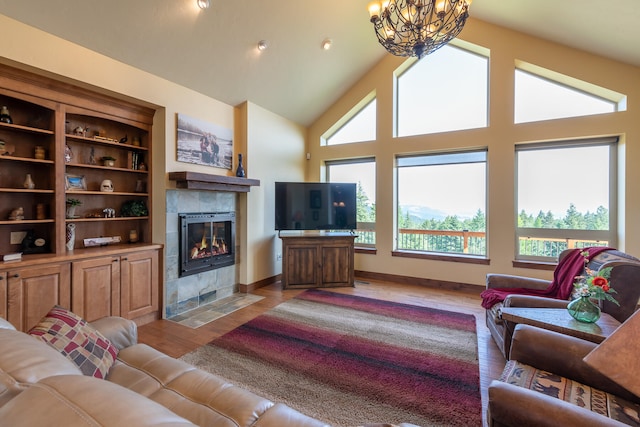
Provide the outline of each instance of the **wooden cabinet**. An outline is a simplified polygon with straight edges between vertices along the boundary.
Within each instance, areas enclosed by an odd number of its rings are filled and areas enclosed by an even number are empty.
[[[81,203],[75,210],[74,215],[66,215],[65,223],[75,225],[75,238],[74,247],[83,247],[83,239],[94,237],[112,237],[128,243],[131,230],[142,242],[150,237],[150,204],[149,155],[150,128],[122,117],[107,117],[70,107],[65,109],[65,184],[66,200],[75,199]],[[134,211],[126,207],[136,203],[141,209]],[[104,162],[105,158],[113,159],[113,164]]]
[[[284,289],[295,288],[354,286],[354,241],[356,236],[342,233],[328,233],[320,235],[281,235],[283,246],[282,283]]]
[[[120,257],[116,255],[72,262],[72,291],[71,310],[89,322],[111,315],[120,316]]]
[[[7,279],[7,320],[15,326],[18,330],[27,331],[31,328],[56,304],[67,308],[70,307],[70,263],[56,263],[54,264],[47,264],[39,266],[9,269],[5,271]]]
[[[130,253],[123,257],[121,263],[121,316],[130,319],[137,319],[156,314],[159,308],[159,262],[158,251],[151,250],[146,251]]]
[[[149,315],[157,318],[159,305],[159,261],[158,250],[147,250],[76,261],[72,262],[72,299],[71,308],[73,312],[81,316],[89,322],[110,315],[122,316],[128,319],[137,319]]]
[[[12,123],[0,122],[0,255],[22,251],[23,258],[40,253],[63,255],[67,253],[67,226],[72,224],[75,230],[74,249],[83,248],[85,239],[109,237],[127,243],[130,235],[135,235],[138,242],[151,243],[151,131],[155,110],[6,66],[0,64],[0,106],[8,107]],[[67,199],[76,199],[80,204],[73,215],[66,215]],[[102,162],[105,157],[115,158],[113,166]],[[112,184],[108,191],[101,191],[102,182]],[[126,209],[133,204],[142,209]]]
[[[31,245],[32,252],[49,252],[55,247],[56,231],[54,225],[56,200],[55,196],[56,174],[55,156],[56,152],[55,135],[55,106],[52,102],[25,95],[19,97],[13,91],[0,87],[0,105],[8,107],[13,123],[0,122],[0,255],[7,253],[20,251],[22,238],[16,243],[11,244],[11,234],[24,237],[27,233],[41,239],[42,245]]]
[[[120,315],[137,320],[159,318],[159,246],[151,243],[152,226],[151,161],[151,132],[155,110],[147,107],[0,64],[0,106],[7,106],[12,123],[0,122],[0,256],[21,251],[23,259],[0,265],[0,314],[21,330],[28,330],[56,304],[70,309],[90,321],[109,315]],[[84,240],[106,237],[122,243],[99,247],[85,245]],[[81,202],[73,214],[66,209],[68,198]],[[68,228],[74,230],[73,249],[67,243]],[[115,158],[113,165],[102,162],[105,157]],[[110,188],[101,188],[102,182],[111,184]],[[130,236],[135,236],[136,243],[131,245]]]

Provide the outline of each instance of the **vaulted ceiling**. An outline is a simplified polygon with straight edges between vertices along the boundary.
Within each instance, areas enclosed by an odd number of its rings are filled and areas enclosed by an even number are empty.
[[[372,0],[212,0],[209,10],[200,10],[194,0],[0,0],[0,13],[115,59],[200,92],[230,105],[236,105],[247,100],[302,125],[309,125],[341,95],[387,53],[377,42],[368,19],[367,4]],[[640,66],[640,50],[637,46],[640,35],[640,2],[636,0],[618,0],[611,2],[592,0],[475,0],[469,10],[472,17],[635,65]],[[268,40],[268,49],[259,53],[255,46],[259,40]],[[326,52],[320,48],[325,37],[333,41],[333,47]],[[11,34],[3,34],[3,43],[11,43]]]

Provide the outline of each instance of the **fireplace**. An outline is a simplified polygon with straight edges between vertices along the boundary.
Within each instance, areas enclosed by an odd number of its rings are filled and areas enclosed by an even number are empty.
[[[180,228],[180,277],[199,273],[235,264],[234,242],[235,238],[235,212],[222,212],[220,213],[179,213]]]

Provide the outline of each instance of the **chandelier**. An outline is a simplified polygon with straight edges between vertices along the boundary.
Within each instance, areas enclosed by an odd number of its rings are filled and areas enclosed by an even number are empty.
[[[375,2],[369,5],[370,20],[373,24],[379,42],[391,53],[398,56],[415,56],[420,58],[435,51],[451,41],[461,32],[468,17],[468,8],[473,0],[386,0],[381,3]]]

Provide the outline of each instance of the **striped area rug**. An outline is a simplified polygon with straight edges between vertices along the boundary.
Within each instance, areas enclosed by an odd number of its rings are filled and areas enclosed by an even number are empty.
[[[482,422],[475,316],[313,289],[306,291],[180,359],[225,378],[233,383],[274,401],[284,402],[302,412],[336,426],[355,426],[373,422],[396,423],[406,422],[422,426],[480,426]]]

